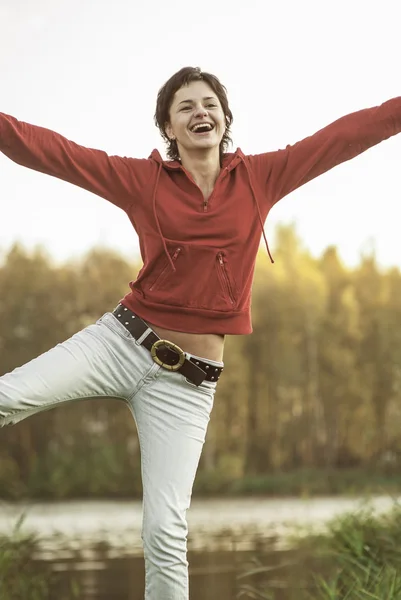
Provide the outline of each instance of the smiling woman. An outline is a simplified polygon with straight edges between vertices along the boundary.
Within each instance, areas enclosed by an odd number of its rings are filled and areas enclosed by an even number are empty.
[[[396,98],[377,107],[348,115],[285,150],[254,155],[227,152],[232,118],[225,89],[216,76],[188,66],[172,76],[158,92],[155,121],[167,146],[167,161],[155,149],[148,159],[109,156],[103,151],[85,148],[54,132],[19,121],[0,112],[0,151],[18,164],[57,177],[99,195],[125,211],[139,237],[143,267],[114,311],[106,313],[95,323],[29,363],[0,378],[0,425],[12,424],[42,410],[84,398],[107,397],[125,400],[135,418],[141,447],[143,490],[143,537],[146,574],[145,600],[188,600],[187,525],[186,514],[222,367],[225,334],[251,334],[251,297],[254,268],[265,221],[272,206],[289,193],[323,173],[401,131],[401,98]]]
[[[218,146],[220,153],[220,163],[231,139],[230,134],[230,128],[234,117],[229,107],[226,89],[214,75],[202,72],[199,68],[186,67],[182,69],[169,79],[159,91],[155,116],[155,122],[167,144],[167,156],[173,160],[181,160],[178,133],[174,128],[182,122],[182,126],[188,126],[192,119],[192,127],[197,123],[209,122],[214,128],[218,125],[218,134],[214,141],[218,140]],[[194,115],[194,111],[198,112],[198,119]],[[183,117],[181,122],[180,113]]]

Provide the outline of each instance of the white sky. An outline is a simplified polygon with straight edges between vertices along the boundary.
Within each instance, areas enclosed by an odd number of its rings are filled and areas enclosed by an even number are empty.
[[[215,73],[227,87],[234,117],[233,142],[248,154],[273,150],[299,140],[349,112],[376,105],[401,94],[400,73],[400,31],[401,5],[399,0],[332,0],[216,0],[212,2],[147,0],[0,0],[0,110],[23,120],[53,129],[81,144],[106,150],[110,153],[146,158],[155,146],[165,152],[153,119],[157,89],[177,70],[190,64]],[[265,228],[270,239],[277,223],[295,221],[306,246],[317,255],[329,244],[336,244],[346,264],[357,264],[361,250],[374,244],[381,265],[401,265],[400,212],[401,192],[401,136],[397,136],[310,183],[281,201],[271,212]],[[99,243],[122,251],[127,258],[138,253],[137,237],[124,213],[104,200],[68,184],[22,168],[0,155],[0,251],[19,239],[28,247],[41,242],[57,260],[74,256]]]

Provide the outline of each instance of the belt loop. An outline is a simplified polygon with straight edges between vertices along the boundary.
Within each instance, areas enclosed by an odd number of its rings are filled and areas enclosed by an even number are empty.
[[[140,346],[150,333],[152,333],[152,330],[149,326],[145,331],[139,338],[135,340],[135,344],[139,346],[139,344]]]

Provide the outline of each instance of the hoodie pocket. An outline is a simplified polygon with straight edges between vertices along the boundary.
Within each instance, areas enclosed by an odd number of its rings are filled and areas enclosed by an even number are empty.
[[[176,272],[172,270],[166,256],[162,257],[158,256],[157,268],[148,266],[149,274],[145,274],[143,281],[138,285],[136,281],[130,289],[136,290],[155,305],[162,304],[189,309],[196,309],[229,312],[237,307],[239,300],[237,280],[234,275],[241,281],[241,260],[225,250],[211,246],[198,245],[178,241],[172,244],[168,241],[168,251],[175,264]]]
[[[217,262],[218,276],[225,296],[230,303],[234,306],[236,302],[236,296],[233,285],[228,263],[227,258],[223,252],[219,252],[217,255]]]
[[[151,285],[149,288],[149,291],[152,291],[157,288],[161,286],[168,274],[169,270],[171,267],[169,262],[167,261],[166,265],[164,267],[153,283]],[[171,256],[172,261],[175,262],[177,259],[181,251],[181,247],[177,247]]]

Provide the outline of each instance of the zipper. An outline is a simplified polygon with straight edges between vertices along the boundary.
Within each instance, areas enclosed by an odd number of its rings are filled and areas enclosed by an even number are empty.
[[[235,305],[234,293],[233,295],[232,287],[230,281],[224,261],[222,252],[218,254],[218,259],[223,277],[224,282],[229,296],[230,302]]]
[[[228,172],[228,167],[225,167],[223,171],[220,173],[213,190],[211,194],[207,200],[203,199],[203,212],[207,212],[210,199],[215,195],[216,186],[220,183],[220,181]]]
[[[148,291],[152,291],[166,273],[167,270],[169,266],[169,262],[167,264],[161,272],[155,281],[151,286]],[[174,263],[181,251],[181,247],[178,247],[175,251],[171,258]]]

